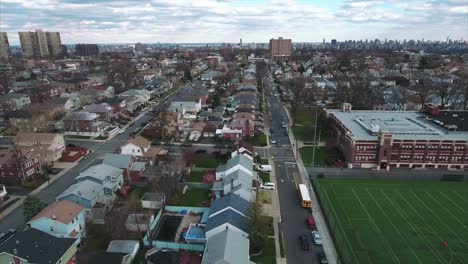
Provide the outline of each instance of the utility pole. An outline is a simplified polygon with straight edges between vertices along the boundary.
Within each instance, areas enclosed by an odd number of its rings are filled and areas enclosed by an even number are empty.
[[[314,133],[313,150],[312,163],[312,167],[314,167],[315,163],[315,158],[316,142],[317,144],[316,137],[317,120],[317,104],[315,104],[315,116]]]

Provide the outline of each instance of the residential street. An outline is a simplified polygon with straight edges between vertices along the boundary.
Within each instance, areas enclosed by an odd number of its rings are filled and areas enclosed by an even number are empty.
[[[125,132],[121,134],[117,134],[114,138],[106,142],[101,142],[94,145],[92,152],[82,160],[74,167],[33,196],[40,198],[44,202],[49,204],[55,200],[56,196],[62,192],[72,184],[76,176],[82,171],[89,167],[89,165],[99,158],[100,155],[104,153],[110,153],[122,145],[129,137],[130,132],[135,128],[139,126],[144,122],[146,122],[151,119],[151,111],[143,116],[131,127],[127,128]],[[16,229],[21,227],[25,224],[23,214],[22,206],[20,206],[0,220],[0,232],[4,232],[10,229]],[[97,142],[88,142],[92,144]]]
[[[282,121],[288,122],[288,116],[277,96],[272,95],[267,97],[271,113],[270,118],[270,126],[273,132],[270,136],[270,140],[274,140],[280,143],[282,146],[272,146],[269,148],[258,148],[254,150],[264,157],[269,157],[273,158],[281,211],[283,222],[280,230],[283,234],[283,241],[285,248],[286,259],[288,263],[304,263],[304,259],[309,263],[318,263],[317,253],[323,252],[322,246],[313,245],[311,233],[312,229],[308,228],[305,223],[305,219],[311,213],[311,209],[305,209],[301,207],[297,192],[297,184],[302,182],[301,176],[298,169],[292,148],[295,147],[291,143],[288,135],[283,132],[288,128],[282,128]],[[299,237],[303,234],[307,234],[311,244],[311,250],[306,251],[301,248]],[[267,89],[271,89],[271,78],[267,84]]]

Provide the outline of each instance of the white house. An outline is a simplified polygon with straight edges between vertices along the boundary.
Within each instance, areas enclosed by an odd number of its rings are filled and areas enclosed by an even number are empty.
[[[223,179],[226,175],[230,174],[238,170],[241,170],[247,174],[253,177],[254,175],[253,167],[254,165],[253,160],[247,155],[243,154],[239,154],[232,158],[227,161],[227,164],[218,166],[216,170],[216,180],[220,180]]]
[[[128,140],[126,144],[122,146],[121,150],[121,154],[127,154],[135,156],[144,156],[145,153],[150,149],[151,143],[150,141],[140,136],[138,136],[129,140]]]

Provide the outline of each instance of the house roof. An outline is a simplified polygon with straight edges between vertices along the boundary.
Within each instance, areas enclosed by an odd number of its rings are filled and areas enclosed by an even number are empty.
[[[232,168],[233,167],[237,165],[240,165],[246,168],[246,169],[253,170],[253,162],[251,159],[244,155],[238,155],[228,160],[226,165],[226,169]]]
[[[229,210],[224,211],[212,217],[208,218],[206,226],[206,231],[209,231],[217,227],[226,223],[228,223],[236,227],[245,232],[249,231],[248,230],[248,219],[234,211],[229,209]]]
[[[78,204],[65,200],[57,201],[49,205],[31,219],[30,222],[43,218],[49,218],[67,225],[81,212],[84,208]]]
[[[249,240],[243,236],[239,233],[231,229],[227,229],[213,236],[208,240],[202,260],[202,264],[224,263],[237,264],[249,264]]]
[[[160,148],[154,147],[150,147],[148,151],[143,155],[146,157],[154,157],[158,155],[162,155],[167,154],[167,150],[162,149]]]
[[[76,239],[72,238],[60,238],[32,228],[17,232],[6,241],[0,245],[0,252],[5,252],[23,259],[28,263],[57,263],[67,250],[74,245]]]
[[[102,104],[93,104],[85,106],[83,110],[89,112],[111,112],[112,110],[111,106],[109,104],[105,103],[100,103]]]
[[[76,178],[77,180],[86,177],[90,177],[98,179],[102,181],[107,180],[105,179],[109,176],[114,177],[118,177],[123,174],[123,170],[106,164],[101,164],[93,166],[92,166],[87,169],[79,174]]]
[[[106,153],[103,160],[102,164],[106,164],[116,168],[124,169],[125,168],[129,168],[131,163],[132,163],[133,156],[129,154],[120,154],[110,153]]]
[[[70,186],[63,192],[58,196],[57,195],[57,199],[59,199],[69,195],[75,195],[83,198],[87,200],[92,201],[96,199],[102,191],[104,186],[100,184],[90,180],[85,180],[74,184]]]
[[[212,202],[210,208],[210,214],[212,215],[228,207],[234,208],[236,210],[244,214],[244,215],[247,214],[247,211],[250,205],[250,203],[236,194],[231,193],[229,194],[224,196]]]
[[[146,163],[144,162],[135,162],[130,169],[130,171],[143,171],[145,168],[146,167]]]
[[[140,136],[138,136],[136,137],[131,139],[127,141],[127,144],[133,144],[141,148],[146,148],[150,146],[151,142],[145,138]]]
[[[19,133],[15,136],[14,140],[15,144],[17,144],[23,142],[36,142],[53,141],[54,138],[60,134],[54,133]]]
[[[118,263],[116,264],[125,263],[123,260],[126,256],[130,255],[125,253],[101,252],[89,252],[85,253],[83,252],[79,252],[78,254],[77,252],[77,257],[78,263],[94,264],[111,263]]]
[[[94,120],[98,118],[98,116],[97,114],[84,111],[79,111],[75,112],[72,112],[68,114],[67,115],[63,120],[84,120],[89,121]]]
[[[151,201],[162,201],[164,199],[165,195],[164,193],[158,192],[147,192],[145,193],[144,193],[140,200]]]
[[[107,250],[107,252],[116,253],[122,253],[131,254],[135,253],[135,248],[139,248],[139,241],[135,240],[111,240],[109,244]]]

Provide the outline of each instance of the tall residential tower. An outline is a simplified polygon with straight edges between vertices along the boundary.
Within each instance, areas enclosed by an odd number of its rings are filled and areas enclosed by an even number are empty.
[[[59,32],[45,32],[41,30],[37,30],[34,32],[18,32],[23,53],[23,57],[34,58],[45,58],[53,56],[59,56],[62,52],[61,41]]]
[[[279,39],[270,39],[270,45],[269,43],[270,53],[271,59],[276,60],[286,60],[290,58],[292,54],[292,40],[290,39],[284,39],[280,36]]]
[[[0,32],[0,59],[8,59],[10,56],[11,55],[9,45],[8,37],[6,32]]]

